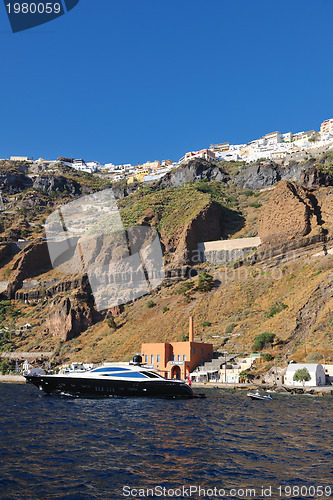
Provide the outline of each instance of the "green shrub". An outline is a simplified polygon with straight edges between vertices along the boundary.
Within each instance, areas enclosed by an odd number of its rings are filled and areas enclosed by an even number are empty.
[[[189,303],[193,300],[194,300],[188,293],[184,293],[183,300],[184,303]]]
[[[170,309],[166,306],[164,306],[162,310],[164,314],[165,313],[168,312]]]
[[[263,205],[260,203],[254,202],[249,205],[249,206],[253,208],[257,208],[256,209],[261,207]]]
[[[0,361],[0,373],[3,375],[5,375],[9,373],[11,369],[11,365],[7,362],[9,361],[3,360],[5,361]]]
[[[184,294],[186,293],[194,287],[194,282],[192,281],[188,281],[190,282],[185,282],[181,285],[180,286],[176,291],[176,293],[180,294]]]
[[[199,291],[203,291],[206,292],[211,290],[213,285],[213,276],[205,272],[203,272],[199,274],[199,278],[198,285],[197,287]]]
[[[117,325],[115,321],[113,316],[110,316],[112,317],[107,318],[106,322],[110,329],[115,330],[117,329]]]
[[[254,194],[252,190],[248,189],[245,189],[244,191],[244,195],[248,197],[253,196],[253,194]]]
[[[207,327],[211,326],[211,322],[207,321],[205,321],[201,323],[202,327]]]
[[[152,307],[156,306],[156,303],[152,300],[149,300],[147,304],[148,309],[149,308],[154,308]]]
[[[264,332],[256,337],[254,341],[254,349],[257,351],[261,351],[266,345],[270,345],[274,342],[275,334],[268,332]]]
[[[266,313],[266,315],[268,318],[272,317],[276,314],[284,310],[284,309],[288,308],[288,306],[282,302],[276,302],[275,304],[271,306],[270,310]]]
[[[250,381],[254,379],[254,375],[247,370],[244,370],[239,373],[239,380],[242,384],[242,382]]]
[[[266,353],[262,355],[262,358],[266,361],[270,361],[274,358],[273,357],[270,353]]]
[[[5,318],[7,314],[11,314],[12,312],[12,308],[11,301],[9,300],[5,300],[0,302],[0,322],[4,321]]]

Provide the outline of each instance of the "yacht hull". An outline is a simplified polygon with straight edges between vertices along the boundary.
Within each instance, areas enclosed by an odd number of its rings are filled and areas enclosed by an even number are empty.
[[[110,379],[110,377],[91,378],[87,377],[75,377],[56,375],[26,375],[27,382],[34,385],[48,394],[66,394],[74,396],[103,397],[121,396],[126,397],[130,396],[141,397],[170,398],[191,398],[198,397],[187,384],[176,381],[165,379],[159,380],[135,381]]]

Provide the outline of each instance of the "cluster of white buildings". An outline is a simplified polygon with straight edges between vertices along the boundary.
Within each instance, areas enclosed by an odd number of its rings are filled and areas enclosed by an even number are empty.
[[[218,144],[211,144],[210,148],[197,151],[188,152],[178,161],[177,166],[194,159],[204,159],[211,162],[222,161],[242,161],[249,162],[256,161],[260,159],[279,160],[283,159],[295,154],[301,154],[314,152],[320,149],[333,149],[333,119],[327,119],[321,125],[320,132],[313,130],[294,133],[281,133],[277,131],[269,133],[262,137],[245,144],[232,145],[227,142]]]
[[[113,180],[116,181],[123,179],[127,179],[130,184],[136,181],[141,182],[145,182],[157,180],[171,170],[179,165],[178,162],[173,162],[170,160],[164,160],[160,163],[159,161],[148,162],[134,166],[127,164],[115,165],[111,163],[106,164],[98,169],[102,172],[106,172],[113,175]]]
[[[313,130],[293,133],[281,133],[277,131],[269,133],[246,144],[232,145],[228,143],[211,144],[210,148],[187,152],[179,161],[175,162],[169,160],[148,162],[134,166],[130,164],[122,164],[116,165],[112,163],[101,164],[97,161],[85,161],[81,159],[72,159],[59,157],[58,160],[70,167],[83,172],[92,173],[109,173],[115,182],[125,178],[130,182],[145,182],[157,180],[174,168],[193,159],[202,159],[213,162],[220,161],[239,161],[252,162],[260,159],[279,160],[295,155],[314,152],[318,150],[333,149],[333,119],[328,119],[321,123],[320,131]],[[52,164],[57,162],[40,159],[34,162],[27,157],[19,156],[12,156],[10,160],[42,164]]]
[[[264,383],[279,386],[283,385],[287,387],[311,387],[333,385],[333,365],[314,363],[296,363],[292,362],[286,367],[281,367],[273,366],[267,373],[256,379],[256,383]],[[261,354],[257,353],[253,353],[246,357],[238,357],[229,354],[205,363],[201,366],[199,366],[190,374],[190,378],[194,381],[199,382],[219,382],[225,384],[238,384],[247,380],[246,373],[250,373],[251,369],[256,365],[261,364]],[[295,377],[296,371],[306,369],[308,376],[305,380],[299,380]]]
[[[291,155],[307,152],[311,153],[321,148],[326,149],[333,149],[333,118],[325,121],[321,125],[320,132],[314,130],[298,132],[294,134],[290,132],[281,134],[277,131],[269,133],[262,137],[254,140],[246,144],[232,145],[228,143],[215,144],[211,144],[210,149],[215,155],[215,160],[234,161],[239,160],[249,162],[256,161],[260,159],[280,160],[286,158]]]

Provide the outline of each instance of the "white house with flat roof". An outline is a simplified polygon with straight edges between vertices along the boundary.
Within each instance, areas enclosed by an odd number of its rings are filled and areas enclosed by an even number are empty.
[[[284,384],[287,386],[297,387],[310,386],[320,386],[325,385],[325,372],[323,367],[321,364],[309,363],[292,363],[288,365],[285,375]],[[296,371],[305,368],[306,368],[311,378],[309,381],[304,382],[295,381],[294,378]]]

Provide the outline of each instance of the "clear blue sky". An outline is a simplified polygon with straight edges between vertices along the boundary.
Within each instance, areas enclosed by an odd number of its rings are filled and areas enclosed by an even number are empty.
[[[3,2],[0,7],[1,71],[0,75],[1,111],[0,158],[21,155],[53,159],[59,156],[70,156],[103,162],[130,163],[167,159],[177,160],[187,151],[206,147],[215,142],[244,143],[271,131],[294,132],[319,128],[321,121],[333,117],[333,0],[165,0],[80,0],[79,4],[67,14],[40,27],[12,35]]]

